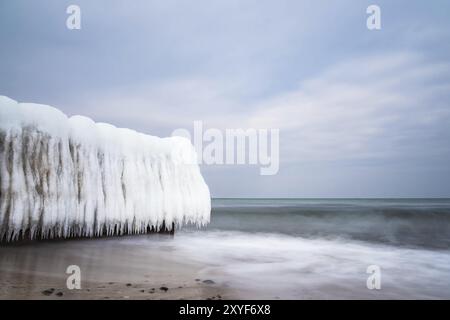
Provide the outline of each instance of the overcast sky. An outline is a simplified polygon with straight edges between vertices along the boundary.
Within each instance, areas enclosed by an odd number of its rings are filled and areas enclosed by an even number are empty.
[[[304,1],[224,0],[166,1],[133,1],[89,0],[56,1],[0,0],[0,94],[22,102],[35,102],[55,106],[69,115],[82,114],[101,121],[159,136],[168,136],[176,128],[192,129],[194,120],[202,120],[206,128],[280,128],[280,170],[276,176],[259,176],[259,166],[202,166],[202,171],[214,197],[450,197],[450,1]],[[382,30],[370,31],[366,28],[366,9],[371,3],[381,6]],[[71,3],[81,6],[81,30],[68,30],[66,9]]]

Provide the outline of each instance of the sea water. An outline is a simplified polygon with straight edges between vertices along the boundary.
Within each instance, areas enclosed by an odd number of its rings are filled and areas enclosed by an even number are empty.
[[[200,231],[186,229],[177,235],[176,244],[192,256],[208,265],[207,272],[222,275],[222,280],[237,290],[238,294],[246,298],[322,298],[333,299],[356,298],[396,299],[409,298],[450,298],[450,199],[214,199],[213,204],[212,220],[207,229]],[[380,267],[381,289],[371,289],[367,288],[368,268],[374,265]]]

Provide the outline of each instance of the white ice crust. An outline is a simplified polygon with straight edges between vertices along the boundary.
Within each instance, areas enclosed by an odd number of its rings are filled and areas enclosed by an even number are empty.
[[[0,95],[0,236],[2,241],[14,241],[27,235],[31,238],[89,237],[102,235],[146,233],[148,229],[159,230],[164,222],[166,227],[170,229],[173,222],[177,227],[187,222],[201,226],[209,222],[211,209],[210,194],[196,161],[196,154],[189,140],[180,137],[160,138],[103,123],[96,123],[87,117],[79,116],[68,117],[57,109],[49,106],[18,102]]]

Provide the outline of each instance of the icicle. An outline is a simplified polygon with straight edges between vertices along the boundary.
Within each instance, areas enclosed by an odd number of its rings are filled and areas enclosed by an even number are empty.
[[[150,136],[127,129],[117,128],[109,124],[95,123],[87,117],[76,116],[69,118],[57,109],[41,105],[20,103],[0,95],[0,241],[14,241],[25,235],[31,239],[59,238],[146,233],[148,227],[158,231],[164,223],[169,228],[174,224],[178,227],[187,222],[201,226],[210,222],[210,195],[196,162],[196,154],[189,141],[180,137],[162,138]]]

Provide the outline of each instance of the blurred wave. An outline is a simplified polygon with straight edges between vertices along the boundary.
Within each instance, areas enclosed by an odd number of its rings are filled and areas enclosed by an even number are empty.
[[[318,238],[333,239],[338,238],[349,239],[402,246],[443,249],[450,249],[450,199],[214,199],[213,204],[212,220],[207,230],[222,230],[252,232],[264,232],[277,233],[310,238]]]

